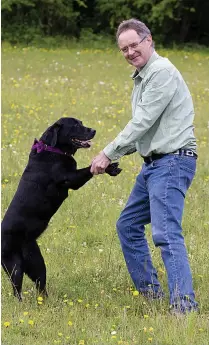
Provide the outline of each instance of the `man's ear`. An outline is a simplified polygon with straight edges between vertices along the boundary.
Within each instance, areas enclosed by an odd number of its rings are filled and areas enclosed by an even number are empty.
[[[147,40],[149,43],[151,47],[153,41],[152,39],[152,36],[150,35],[147,36]]]
[[[44,142],[46,144],[53,147],[57,144],[57,139],[58,133],[61,127],[61,125],[57,123],[55,123],[47,129],[44,133],[41,138]]]

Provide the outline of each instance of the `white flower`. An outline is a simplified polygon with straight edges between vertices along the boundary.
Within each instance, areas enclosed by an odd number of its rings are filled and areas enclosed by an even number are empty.
[[[111,334],[112,335],[116,335],[118,333],[116,331],[112,331]]]

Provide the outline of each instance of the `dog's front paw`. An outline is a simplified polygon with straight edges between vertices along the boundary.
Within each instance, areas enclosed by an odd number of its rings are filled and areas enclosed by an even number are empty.
[[[122,169],[118,167],[119,165],[119,163],[117,162],[113,163],[111,163],[105,170],[105,172],[111,176],[115,176],[119,175],[122,170]]]

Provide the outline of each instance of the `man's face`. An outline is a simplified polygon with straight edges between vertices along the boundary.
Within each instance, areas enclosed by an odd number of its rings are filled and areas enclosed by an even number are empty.
[[[151,35],[149,35],[139,36],[135,30],[130,29],[121,33],[118,39],[118,44],[119,48],[123,54],[128,63],[133,65],[134,66],[139,70],[147,63],[153,52],[152,43],[152,39]]]

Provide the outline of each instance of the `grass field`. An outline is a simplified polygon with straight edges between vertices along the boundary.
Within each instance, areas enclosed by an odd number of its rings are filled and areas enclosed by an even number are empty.
[[[55,344],[68,345],[120,345],[205,345],[209,344],[209,163],[209,51],[189,51],[161,50],[157,52],[167,57],[178,67],[187,82],[193,97],[196,112],[195,123],[195,133],[198,139],[198,167],[196,176],[187,196],[183,223],[184,233],[193,275],[196,297],[200,306],[200,314],[191,314],[182,318],[177,318],[169,314],[169,304],[166,274],[158,249],[154,248],[151,237],[150,227],[147,227],[147,236],[151,248],[153,260],[166,295],[164,302],[149,302],[135,292],[127,271],[115,229],[116,221],[127,199],[142,164],[142,159],[136,154],[122,158],[120,162],[123,171],[116,179],[104,175],[95,177],[79,191],[69,191],[69,197],[51,221],[47,230],[38,241],[47,266],[47,286],[50,297],[45,301],[38,299],[32,282],[25,276],[23,286],[24,301],[20,303],[13,297],[10,282],[2,272],[2,345],[51,345]],[[52,50],[33,48],[21,48],[3,45],[2,51],[2,215],[3,215],[17,187],[20,176],[27,162],[29,151],[35,137],[38,138],[46,127],[62,116],[71,116],[79,118],[88,126],[95,128],[97,132],[93,147],[88,150],[80,150],[76,155],[79,167],[87,166],[96,154],[117,135],[131,117],[131,108],[130,99],[133,81],[129,77],[133,68],[127,64],[116,49],[97,50],[83,49],[62,49]]]

